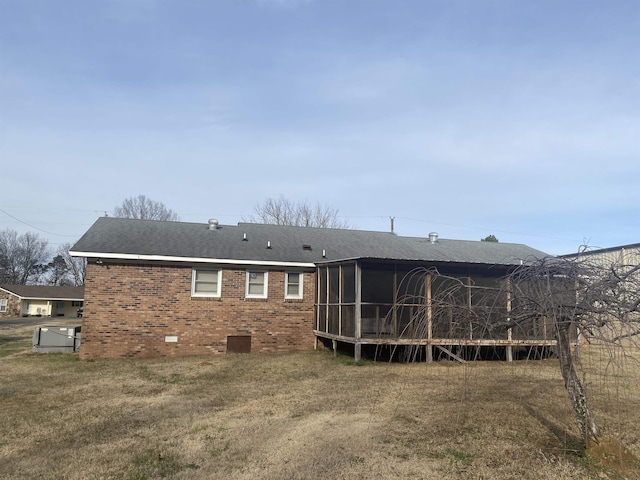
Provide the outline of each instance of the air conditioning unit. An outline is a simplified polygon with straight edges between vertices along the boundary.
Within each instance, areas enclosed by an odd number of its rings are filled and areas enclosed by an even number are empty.
[[[81,338],[81,326],[65,327],[50,327],[44,326],[35,328],[33,336],[33,346],[32,351],[38,353],[66,352],[69,353],[78,352]]]

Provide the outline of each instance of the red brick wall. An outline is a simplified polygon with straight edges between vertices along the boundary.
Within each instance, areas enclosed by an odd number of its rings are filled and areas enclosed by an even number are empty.
[[[245,299],[246,268],[222,268],[221,298],[205,298],[191,297],[192,267],[151,265],[106,264],[100,265],[90,262],[87,267],[84,310],[80,355],[81,359],[133,357],[204,355],[226,352],[227,335],[251,335],[251,352],[259,352],[313,349],[313,311],[315,288],[315,274],[311,272],[304,273],[303,285],[304,293],[302,300],[284,300],[285,271],[269,270],[268,281],[268,299]],[[165,336],[178,336],[177,343],[166,343]]]

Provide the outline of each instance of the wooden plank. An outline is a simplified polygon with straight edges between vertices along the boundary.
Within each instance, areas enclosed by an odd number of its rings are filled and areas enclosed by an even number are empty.
[[[357,343],[377,345],[427,345],[429,342],[434,345],[478,346],[553,346],[557,345],[556,340],[528,339],[477,339],[473,340],[465,339],[433,339],[429,340],[424,338],[418,339],[376,338],[365,338],[357,339],[318,331],[314,329],[314,334],[320,337],[353,344]]]
[[[436,348],[437,348],[452,358],[456,360],[461,363],[466,363],[466,361],[460,357],[454,354],[449,350],[441,346],[437,345]]]

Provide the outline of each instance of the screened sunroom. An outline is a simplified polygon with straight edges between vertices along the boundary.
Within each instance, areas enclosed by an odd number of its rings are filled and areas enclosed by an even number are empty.
[[[523,324],[511,323],[511,312],[518,301],[512,295],[507,275],[514,266],[403,261],[368,259],[356,259],[347,261],[321,264],[317,268],[317,298],[314,330],[316,338],[331,343],[334,353],[341,344],[352,345],[355,359],[361,359],[363,346],[420,347],[421,357],[430,362],[437,355],[460,360],[474,350],[476,357],[481,348],[490,348],[494,351],[501,350],[506,360],[512,360],[514,348],[545,348],[555,345],[552,328],[544,318],[534,319]]]

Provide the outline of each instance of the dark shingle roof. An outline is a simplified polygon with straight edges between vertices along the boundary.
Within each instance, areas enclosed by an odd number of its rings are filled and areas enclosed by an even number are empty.
[[[37,285],[13,285],[1,284],[0,288],[9,292],[19,297],[28,299],[51,300],[67,300],[82,301],[84,297],[84,287],[43,286]]]
[[[308,264],[355,258],[362,258],[504,265],[516,265],[533,258],[546,257],[544,253],[524,245],[503,243],[440,239],[435,243],[431,243],[428,238],[398,236],[392,233],[343,229],[333,229],[240,223],[236,226],[222,225],[211,231],[206,223],[167,222],[103,217],[98,220],[73,247],[71,251],[82,256],[109,257],[173,259],[193,260],[197,259],[271,263],[303,263]]]

